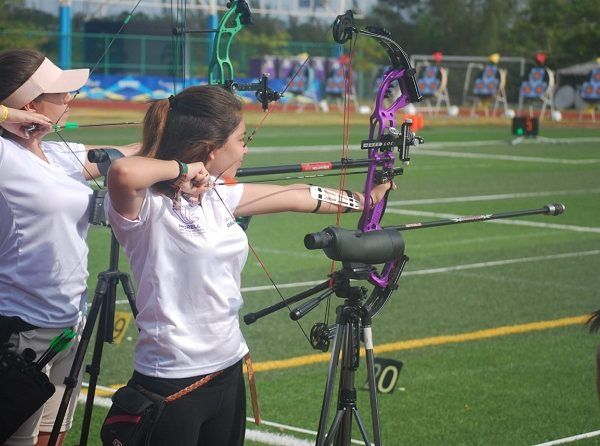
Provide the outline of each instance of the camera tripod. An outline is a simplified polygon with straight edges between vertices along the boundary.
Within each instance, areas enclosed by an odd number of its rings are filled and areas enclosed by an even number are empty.
[[[373,267],[361,264],[345,263],[343,269],[334,274],[336,295],[344,300],[343,304],[336,308],[336,319],[334,341],[328,371],[319,424],[316,445],[347,445],[351,444],[352,423],[355,419],[365,445],[370,445],[366,428],[358,410],[355,383],[355,374],[360,362],[360,339],[362,335],[366,353],[366,362],[374,445],[381,446],[381,433],[375,379],[373,345],[371,325],[371,314],[364,303],[367,297],[366,287],[350,286],[350,279],[363,279],[372,271]],[[337,408],[331,427],[326,431],[334,387],[338,361],[341,367],[339,380]],[[324,344],[328,344],[330,330],[318,324],[311,332],[311,337],[318,342],[320,336]]]
[[[118,271],[119,255],[119,245],[111,228],[111,237],[109,269],[99,274],[93,299],[69,375],[64,379],[65,389],[49,441],[50,446],[55,446],[60,433],[60,429],[69,405],[73,390],[76,386],[88,345],[92,337],[94,326],[98,323],[91,365],[87,365],[86,370],[90,376],[79,446],[86,446],[88,438],[97,380],[99,375],[103,344],[113,342],[113,330],[117,284],[120,282],[126,295],[133,314],[137,315],[135,307],[135,295],[129,274]],[[98,191],[101,200],[104,196],[103,191]],[[96,196],[96,202],[102,205]]]
[[[259,319],[283,308],[290,309],[290,318],[297,321],[334,293],[345,301],[336,310],[336,326],[318,323],[312,327],[309,340],[313,348],[327,352],[331,339],[335,339],[328,370],[316,442],[317,446],[327,445],[346,446],[351,444],[352,424],[355,418],[365,445],[371,446],[366,428],[358,410],[355,384],[355,374],[360,362],[360,342],[362,337],[366,352],[367,374],[374,441],[376,446],[381,446],[381,434],[375,378],[371,319],[383,306],[397,287],[397,283],[408,259],[404,254],[404,243],[398,232],[372,232],[362,238],[368,239],[369,247],[356,238],[355,231],[342,231],[331,227],[320,233],[308,235],[310,248],[327,246],[326,254],[331,258],[335,257],[339,259],[348,253],[341,245],[359,246],[362,255],[354,255],[354,261],[342,261],[344,268],[332,274],[330,279],[314,287],[257,312],[246,314],[244,320],[246,324],[252,324]],[[369,280],[376,270],[374,266],[358,259],[394,260],[392,269],[388,271],[390,279],[388,285],[379,293],[373,292],[369,297],[365,287],[350,285],[350,280]],[[331,426],[326,432],[334,387],[338,360],[341,364],[338,391],[337,410]],[[317,295],[295,309],[288,306],[313,295]]]

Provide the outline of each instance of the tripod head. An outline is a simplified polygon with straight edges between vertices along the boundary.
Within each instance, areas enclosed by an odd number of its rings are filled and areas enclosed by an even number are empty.
[[[111,163],[116,159],[123,157],[123,153],[118,150],[114,148],[105,147],[97,149],[89,150],[87,155],[88,159],[91,163],[96,163],[100,172],[101,176],[106,176]]]
[[[89,161],[96,164],[101,175],[106,176],[111,163],[114,160],[125,156],[119,150],[109,147],[97,149],[89,150],[87,156]],[[104,211],[104,200],[106,193],[106,189],[94,189],[89,211],[88,220],[90,224],[95,225],[108,226]]]

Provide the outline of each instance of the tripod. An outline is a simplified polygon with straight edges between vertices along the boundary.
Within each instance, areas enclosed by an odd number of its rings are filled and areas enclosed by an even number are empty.
[[[362,333],[366,354],[367,371],[373,434],[376,446],[381,446],[380,423],[375,380],[373,347],[370,312],[364,304],[367,294],[366,287],[350,286],[350,279],[363,279],[372,271],[372,266],[356,264],[344,264],[344,269],[336,273],[336,295],[344,299],[344,303],[336,308],[336,327],[332,353],[329,365],[316,443],[317,446],[326,445],[350,445],[353,419],[355,418],[365,445],[370,445],[367,432],[357,407],[355,381],[355,374],[360,362],[360,337]],[[337,366],[342,352],[338,393],[337,410],[331,426],[327,432],[328,415],[332,399]],[[323,331],[323,336],[327,336],[327,332]]]
[[[135,309],[135,296],[129,275],[118,270],[119,256],[119,245],[111,229],[110,259],[109,270],[99,273],[93,299],[69,375],[64,379],[65,389],[49,441],[50,446],[55,446],[60,432],[60,428],[69,405],[73,390],[76,386],[88,345],[91,339],[94,327],[98,319],[98,324],[94,346],[92,361],[85,369],[90,375],[89,384],[79,445],[83,446],[87,444],[97,380],[100,370],[100,365],[104,342],[112,343],[117,283],[121,283],[134,316],[138,315]]]

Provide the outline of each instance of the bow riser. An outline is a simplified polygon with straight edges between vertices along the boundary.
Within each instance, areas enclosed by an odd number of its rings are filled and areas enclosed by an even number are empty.
[[[370,118],[370,128],[369,139],[380,138],[384,133],[387,128],[396,127],[396,122],[395,115],[397,111],[412,102],[411,98],[403,92],[408,91],[408,84],[406,80],[408,69],[391,69],[384,77],[376,98],[374,110]],[[386,95],[396,80],[400,84],[402,93],[389,107],[385,107],[385,103]]]
[[[382,153],[377,151],[377,149],[369,149],[369,157],[371,163],[368,169],[364,190],[364,208],[359,225],[361,231],[366,232],[381,229],[380,222],[385,210],[385,200],[382,200],[374,206],[372,206],[371,195],[372,189],[377,183],[378,171],[377,169],[380,164],[383,171],[389,171],[394,168],[395,158],[395,154],[391,151],[387,151]]]

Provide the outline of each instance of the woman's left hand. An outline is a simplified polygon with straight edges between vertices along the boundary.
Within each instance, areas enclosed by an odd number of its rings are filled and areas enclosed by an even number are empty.
[[[393,181],[389,181],[378,185],[373,188],[371,192],[371,205],[373,206],[378,203],[384,198],[386,193],[390,190],[395,190],[397,187]]]

